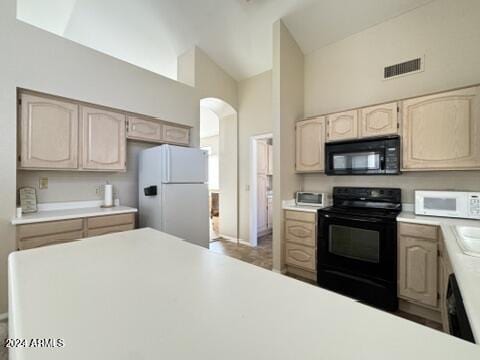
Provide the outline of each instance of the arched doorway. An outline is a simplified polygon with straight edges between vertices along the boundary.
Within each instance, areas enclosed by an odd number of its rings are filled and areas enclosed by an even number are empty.
[[[238,201],[239,197],[238,180],[238,120],[237,111],[229,104],[219,98],[205,98],[200,100],[200,147],[209,152],[209,186],[210,208],[210,242],[220,238],[234,241],[238,243],[239,223]]]

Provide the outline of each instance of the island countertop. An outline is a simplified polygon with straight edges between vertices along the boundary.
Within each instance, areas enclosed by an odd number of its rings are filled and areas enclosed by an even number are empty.
[[[185,242],[178,238],[147,228],[86,239],[80,242],[57,245],[12,253],[9,258],[10,338],[62,338],[66,346],[57,348],[18,348],[11,352],[11,360],[75,359],[234,359],[300,359],[304,360],[389,359],[480,359],[480,347],[426,327],[359,303],[337,294]]]

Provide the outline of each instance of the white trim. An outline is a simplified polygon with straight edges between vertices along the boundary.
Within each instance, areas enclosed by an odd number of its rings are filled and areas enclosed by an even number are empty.
[[[238,242],[244,245],[251,246],[252,246],[249,242],[243,239],[233,237],[221,234],[218,234],[218,238],[221,238],[230,242],[237,243],[237,239],[238,241]]]
[[[249,204],[250,214],[249,229],[250,245],[255,247],[258,245],[257,212],[257,140],[266,139],[273,139],[273,133],[267,133],[263,134],[251,136],[249,141],[250,143],[250,185]]]
[[[3,321],[7,321],[8,319],[8,313],[1,313],[0,316],[0,322]]]

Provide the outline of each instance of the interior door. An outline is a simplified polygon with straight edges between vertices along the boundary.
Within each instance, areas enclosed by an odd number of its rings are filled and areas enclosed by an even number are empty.
[[[209,246],[209,217],[208,188],[208,184],[162,184],[162,230],[168,233],[179,237],[189,242],[208,248]]]
[[[168,145],[164,147],[162,159],[162,163],[164,167],[163,176],[163,183],[208,183],[208,152],[206,151],[195,148],[190,148]]]

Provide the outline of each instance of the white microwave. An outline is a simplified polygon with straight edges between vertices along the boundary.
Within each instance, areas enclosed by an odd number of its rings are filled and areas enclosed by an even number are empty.
[[[327,194],[325,193],[313,192],[306,192],[300,191],[296,193],[296,204],[301,206],[305,206],[326,207],[327,205]]]
[[[415,191],[415,214],[422,215],[465,218],[476,219],[480,219],[480,192],[443,191]]]

